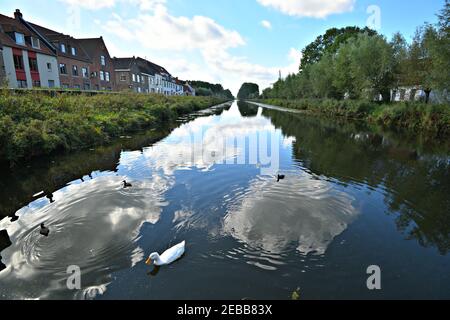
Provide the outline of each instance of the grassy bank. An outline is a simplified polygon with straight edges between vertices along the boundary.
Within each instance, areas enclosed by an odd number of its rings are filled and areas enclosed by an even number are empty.
[[[342,117],[350,119],[356,119],[393,128],[410,130],[410,131],[430,134],[438,138],[445,138],[450,137],[450,105],[439,105],[427,104],[416,102],[399,102],[388,104],[380,104],[375,102],[365,101],[345,100],[341,101],[335,100],[316,100],[310,99],[296,100],[274,99],[265,99],[263,100],[254,100],[258,102],[286,108],[302,110],[317,114],[335,117]]]
[[[3,90],[0,94],[0,161],[8,161],[13,163],[19,160],[47,154],[57,151],[67,151],[85,148],[109,142],[113,138],[135,131],[151,127],[157,127],[169,123],[181,115],[212,106],[225,101],[210,97],[168,97],[156,95],[125,94],[88,96],[84,95],[72,95],[60,94],[54,97],[39,93],[24,93],[17,95],[7,90]]]

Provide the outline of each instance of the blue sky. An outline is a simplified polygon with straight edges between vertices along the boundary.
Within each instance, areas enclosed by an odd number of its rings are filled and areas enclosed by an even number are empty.
[[[436,23],[436,13],[445,5],[443,0],[232,0],[44,0],[1,0],[0,13],[11,16],[16,8],[20,8],[27,20],[52,28],[75,37],[92,37],[103,36],[113,56],[142,56],[164,66],[174,75],[184,79],[198,79],[214,82],[219,82],[236,93],[242,82],[251,81],[258,83],[263,88],[276,81],[280,69],[284,76],[298,69],[301,49],[329,28],[355,25],[363,27],[369,24],[378,28],[380,32],[389,38],[399,30],[409,41],[418,26],[425,22]]]

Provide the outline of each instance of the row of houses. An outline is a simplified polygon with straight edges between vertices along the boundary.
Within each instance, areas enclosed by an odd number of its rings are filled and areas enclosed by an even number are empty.
[[[17,9],[14,13],[14,18],[0,14],[0,76],[1,82],[11,88],[56,88],[81,90],[132,91],[139,93],[155,93],[167,95],[195,95],[195,90],[187,83],[173,76],[164,68],[154,63],[140,57],[122,58],[111,57],[102,37],[85,39],[79,39],[38,25],[25,20],[22,13]]]

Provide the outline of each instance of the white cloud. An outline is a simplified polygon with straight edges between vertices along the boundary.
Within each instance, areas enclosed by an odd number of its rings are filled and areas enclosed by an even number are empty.
[[[58,0],[65,3],[71,6],[74,6],[90,10],[97,10],[105,8],[110,8],[114,6],[116,1],[114,0],[82,0],[84,1],[76,0]]]
[[[287,76],[288,74],[297,73],[299,68],[301,56],[301,52],[291,47],[287,56],[289,64],[285,66],[281,66],[269,67],[253,63],[246,58],[234,56],[225,51],[219,52],[215,52],[210,55],[208,53],[204,54],[205,61],[210,68],[216,72],[225,75],[226,77],[225,81],[229,82],[233,92],[237,93],[240,85],[245,81],[254,82],[259,84],[261,90],[268,87],[278,79],[280,71],[283,77]]]
[[[288,65],[283,65],[271,67],[253,63],[246,57],[231,54],[229,49],[244,46],[247,42],[239,32],[225,27],[209,17],[201,16],[188,17],[171,15],[164,5],[159,5],[151,12],[140,14],[133,18],[124,18],[117,14],[112,14],[110,20],[103,22],[103,30],[110,36],[121,40],[111,47],[110,54],[117,56],[141,56],[165,67],[174,75],[182,79],[191,80],[197,79],[221,84],[236,94],[243,81],[251,81],[259,84],[262,89],[271,85],[278,78],[279,70],[284,75],[298,71],[300,51],[292,49],[287,57]]]
[[[273,8],[291,16],[321,18],[325,18],[330,15],[353,11],[355,0],[257,0],[261,5]]]
[[[264,20],[262,22],[261,20],[261,25],[265,28],[271,30],[272,28],[272,23],[271,25],[270,21]]]
[[[58,1],[63,2],[69,5],[89,10],[98,10],[106,8],[110,8],[121,2],[124,3],[128,3],[132,5],[137,5],[142,10],[155,10],[158,6],[166,4],[166,0],[81,0],[60,0]]]
[[[127,41],[139,42],[144,47],[150,49],[166,49],[174,51],[183,51],[197,49],[203,50],[218,49],[226,49],[235,47],[246,44],[244,40],[237,31],[227,29],[220,25],[210,18],[202,16],[195,16],[192,18],[171,16],[164,6],[159,6],[150,14],[142,14],[133,19],[122,19],[116,14],[113,19],[108,21],[104,27],[104,30],[110,33],[115,33],[119,37]]]
[[[323,255],[335,237],[341,234],[359,216],[359,211],[353,205],[354,198],[350,195],[335,189],[330,183],[323,180],[316,180],[307,173],[292,172],[289,176],[289,184],[281,187],[274,179],[256,179],[252,181],[240,206],[235,206],[229,209],[223,223],[223,233],[230,235],[251,248],[261,248],[268,253],[280,254],[285,251],[293,241],[297,243],[297,251],[304,255],[310,254]]]

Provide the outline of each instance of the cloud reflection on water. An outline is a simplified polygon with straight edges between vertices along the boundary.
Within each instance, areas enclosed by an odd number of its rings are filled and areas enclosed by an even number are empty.
[[[280,255],[292,242],[298,243],[297,250],[302,254],[316,253],[320,255],[325,253],[328,246],[334,238],[343,232],[356,217],[358,212],[352,204],[354,199],[346,193],[336,190],[329,182],[313,179],[306,173],[301,174],[290,172],[286,179],[279,183],[274,179],[254,179],[240,203],[230,208],[229,212],[224,220],[223,231],[228,234],[254,248],[260,248],[267,252]]]
[[[122,176],[102,176],[80,184],[73,184],[53,194],[57,202],[33,209],[25,209],[18,212],[20,216],[18,221],[9,225],[7,230],[14,244],[2,253],[7,267],[0,275],[1,286],[0,291],[9,298],[25,299],[63,297],[70,298],[73,293],[66,289],[66,281],[68,276],[66,272],[68,266],[75,265],[81,267],[83,287],[90,287],[88,297],[96,290],[92,288],[102,288],[101,293],[106,289],[106,285],[112,281],[111,274],[115,271],[132,267],[144,258],[144,251],[136,245],[142,224],[146,222],[153,224],[158,222],[162,208],[165,204],[163,195],[171,184],[165,179],[135,182],[133,189],[125,190],[121,188]],[[46,238],[39,235],[39,225],[43,221],[50,229],[50,236]]]

